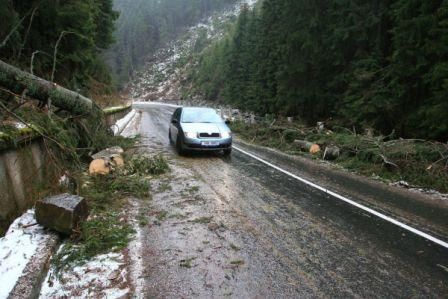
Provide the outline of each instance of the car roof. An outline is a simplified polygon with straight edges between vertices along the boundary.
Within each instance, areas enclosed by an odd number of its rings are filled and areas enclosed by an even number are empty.
[[[196,111],[205,110],[211,111],[215,111],[215,109],[208,107],[182,107],[182,110]]]

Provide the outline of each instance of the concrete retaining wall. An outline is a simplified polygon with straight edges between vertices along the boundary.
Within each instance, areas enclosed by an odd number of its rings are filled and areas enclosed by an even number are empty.
[[[127,115],[132,109],[131,105],[130,107],[127,108],[116,113],[106,114],[106,123],[109,127],[116,123],[117,121]]]
[[[27,209],[33,206],[35,197],[32,193],[38,186],[43,185],[46,180],[50,180],[46,171],[47,159],[42,140],[36,139],[28,145],[20,147],[17,149],[8,150],[0,152],[0,234],[2,236],[12,221],[20,215]]]

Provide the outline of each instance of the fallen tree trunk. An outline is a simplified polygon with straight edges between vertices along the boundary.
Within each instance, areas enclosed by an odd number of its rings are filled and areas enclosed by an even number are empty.
[[[27,96],[43,102],[51,102],[51,104],[59,108],[74,114],[91,114],[96,107],[91,100],[77,93],[62,87],[58,85],[21,70],[0,60],[0,86],[2,86],[17,94],[26,94]]]

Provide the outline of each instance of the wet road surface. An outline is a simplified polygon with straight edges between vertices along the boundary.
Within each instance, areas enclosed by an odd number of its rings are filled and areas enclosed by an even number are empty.
[[[134,272],[139,272],[135,281],[137,297],[164,298],[199,297],[204,298],[224,297],[243,298],[361,297],[375,298],[396,297],[429,297],[440,298],[448,296],[448,250],[314,189],[237,151],[229,159],[219,154],[196,154],[186,157],[178,157],[168,140],[168,126],[173,107],[152,105],[142,107],[140,131],[145,141],[145,150],[154,153],[162,153],[170,160],[171,174],[153,182],[153,201],[137,203],[135,214],[141,223],[138,237],[141,245],[135,249],[138,261],[134,261]]]

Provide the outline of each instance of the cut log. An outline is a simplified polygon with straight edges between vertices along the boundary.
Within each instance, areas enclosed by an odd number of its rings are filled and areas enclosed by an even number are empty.
[[[309,152],[314,155],[315,154],[319,153],[321,150],[319,145],[317,144],[313,144],[310,149]]]
[[[105,160],[106,159],[96,159],[92,161],[89,166],[89,173],[91,176],[98,175],[105,175],[109,174],[111,170],[110,166],[110,162]]]
[[[107,148],[91,156],[94,160],[97,159],[103,159],[101,158],[111,159],[109,158],[115,155],[120,155],[124,153],[124,151],[121,147],[117,146],[112,147],[108,148]]]
[[[336,146],[327,146],[325,149],[323,157],[324,160],[333,160],[337,159],[340,155],[340,148]]]
[[[316,154],[320,152],[321,150],[319,145],[314,143],[303,140],[294,140],[294,143],[298,145],[301,150],[310,152],[312,154]]]
[[[313,143],[303,140],[294,140],[294,143],[298,145],[300,149],[302,149],[308,151],[309,151],[311,147],[313,144]]]
[[[74,114],[91,114],[94,110],[98,110],[91,100],[77,93],[62,87],[58,85],[31,74],[23,71],[0,60],[0,86],[2,86],[17,94],[22,94],[26,89],[26,95],[37,100],[45,102],[51,101],[51,104],[59,108]]]

